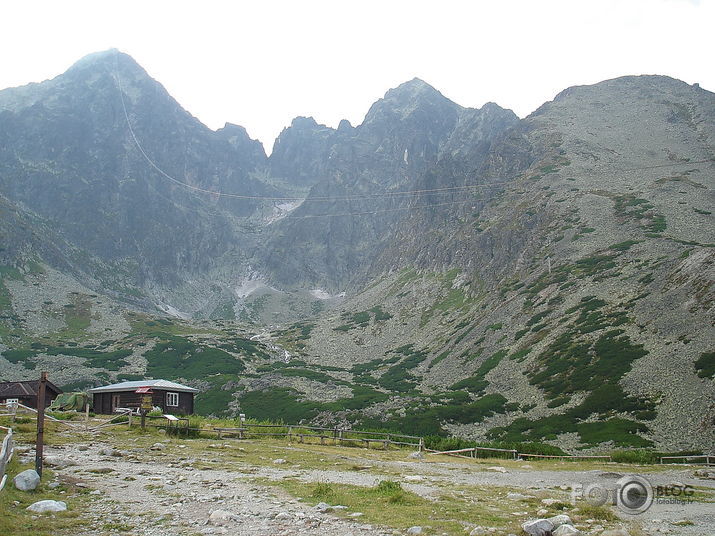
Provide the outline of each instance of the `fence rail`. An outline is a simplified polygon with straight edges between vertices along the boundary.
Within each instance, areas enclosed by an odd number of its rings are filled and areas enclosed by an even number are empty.
[[[693,455],[671,456],[666,456],[660,457],[660,464],[665,464],[664,460],[682,460],[683,462],[687,462],[687,460],[704,460],[704,464],[708,466],[715,465],[715,455],[709,454],[711,455]],[[678,463],[676,462],[670,462],[673,463]]]
[[[290,440],[294,439],[303,444],[306,440],[317,439],[322,445],[330,442],[334,444],[353,443],[361,443],[368,448],[372,444],[381,444],[385,450],[391,445],[400,446],[409,446],[420,450],[424,449],[424,439],[419,436],[381,432],[371,432],[348,429],[295,425],[244,424],[239,427],[214,427],[213,431],[217,433],[219,440],[225,436],[246,439],[253,437],[285,437]]]
[[[4,487],[7,479],[7,475],[5,472],[7,464],[12,457],[14,450],[13,432],[11,428],[0,427],[0,429],[5,429],[7,432],[0,448],[0,492]]]
[[[485,447],[471,447],[473,448],[468,448],[444,451],[435,451],[427,448],[429,455],[443,455],[456,456],[466,458],[476,458],[479,451],[491,452],[498,452],[508,454],[514,459],[518,459],[519,453],[513,449],[504,449]],[[471,456],[465,455],[471,452]]]
[[[537,458],[564,459],[604,459],[611,462],[612,457],[607,455],[600,456],[590,455],[548,455],[520,453],[514,449],[504,449],[488,447],[481,447],[477,446],[475,447],[444,451],[435,451],[427,448],[428,455],[444,455],[465,458],[477,458],[479,452],[498,452],[508,455],[515,460],[526,457]]]

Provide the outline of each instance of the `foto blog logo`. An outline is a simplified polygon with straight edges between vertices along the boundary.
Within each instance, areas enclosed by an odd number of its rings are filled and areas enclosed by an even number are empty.
[[[653,503],[660,504],[687,504],[692,502],[693,488],[686,485],[676,484],[654,487],[647,478],[637,475],[626,475],[618,480],[612,488],[601,484],[591,484],[587,485],[579,484],[572,486],[572,503],[575,504],[577,500],[583,500],[589,504],[596,506],[602,506],[608,504],[616,506],[624,513],[632,515],[641,514],[649,509]]]

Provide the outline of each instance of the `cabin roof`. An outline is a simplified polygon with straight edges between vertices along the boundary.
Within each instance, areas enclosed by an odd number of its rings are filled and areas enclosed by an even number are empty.
[[[134,391],[141,387],[152,387],[156,389],[181,392],[198,393],[198,389],[162,379],[150,380],[128,381],[113,384],[99,387],[87,390],[90,393],[117,392]]]
[[[8,398],[9,397],[20,397],[37,396],[39,388],[39,380],[32,380],[28,381],[12,381],[0,382],[0,397]],[[47,391],[52,391],[56,394],[62,393],[62,390],[48,380],[46,386]]]

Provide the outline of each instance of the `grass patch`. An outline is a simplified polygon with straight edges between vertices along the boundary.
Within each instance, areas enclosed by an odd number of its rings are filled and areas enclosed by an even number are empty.
[[[52,490],[47,489],[46,484],[51,481],[52,473],[49,469],[44,469],[42,482],[36,491],[24,492],[17,490],[11,482],[13,476],[26,469],[35,468],[28,465],[21,466],[16,457],[7,465],[8,481],[0,494],[0,534],[11,536],[54,536],[60,534],[75,534],[88,527],[90,521],[79,518],[79,512],[84,511],[85,493],[90,490],[81,491],[77,488],[63,484]],[[61,500],[67,503],[68,511],[52,514],[36,514],[25,509],[34,502],[46,499]],[[64,495],[57,495],[61,491],[66,491]]]
[[[711,378],[715,377],[715,352],[705,352],[695,361],[694,365],[698,376],[702,378]]]
[[[484,491],[476,488],[467,493],[461,490],[453,490],[429,500],[403,489],[399,482],[384,480],[371,487],[329,483],[307,484],[293,480],[285,480],[278,482],[267,482],[271,485],[279,486],[295,496],[303,497],[310,504],[321,502],[348,506],[347,512],[360,512],[364,514],[360,519],[372,524],[389,527],[402,531],[414,526],[422,526],[425,534],[464,534],[464,525],[474,523],[499,529],[504,533],[517,532],[519,520],[509,514],[502,498],[507,493],[506,489]],[[471,499],[478,495],[478,500]]]

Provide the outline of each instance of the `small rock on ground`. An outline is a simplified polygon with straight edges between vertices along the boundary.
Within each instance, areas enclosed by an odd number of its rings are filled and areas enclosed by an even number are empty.
[[[65,502],[61,501],[47,500],[41,500],[27,507],[27,510],[38,513],[51,513],[65,511],[67,510],[67,506]]]

